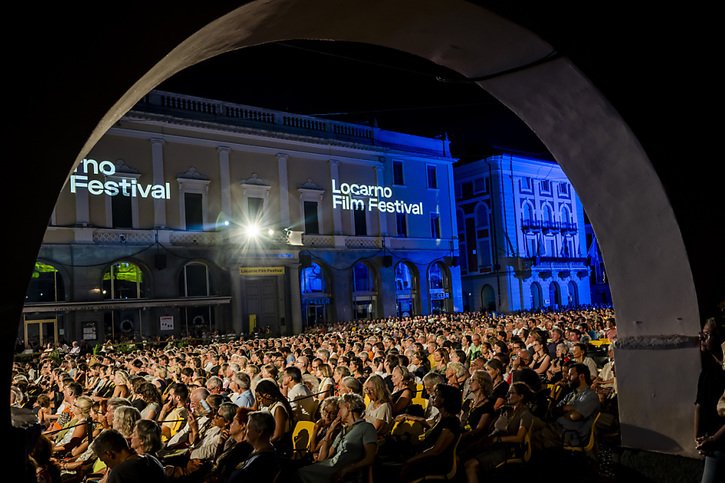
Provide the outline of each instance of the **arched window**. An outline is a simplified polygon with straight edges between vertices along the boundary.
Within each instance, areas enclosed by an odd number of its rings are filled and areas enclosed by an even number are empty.
[[[64,282],[57,268],[52,265],[37,261],[36,262],[26,294],[25,302],[55,302],[64,300],[65,296]]]
[[[562,223],[567,223],[571,222],[571,218],[570,211],[567,205],[562,205],[560,211],[560,219]]]
[[[146,290],[143,271],[138,265],[127,261],[120,261],[111,265],[107,271],[103,274],[103,291],[105,299],[129,299],[144,298],[146,295]]]
[[[569,281],[568,286],[568,306],[575,307],[579,305],[579,301],[578,288],[577,284],[573,281]]]
[[[303,269],[300,274],[301,280],[301,294],[320,293],[327,293],[327,285],[323,271],[319,264],[313,262],[310,266]]]
[[[544,204],[542,208],[543,216],[543,220],[546,222],[553,222],[553,213],[550,205],[546,204]]]
[[[401,262],[396,265],[395,272],[395,283],[397,291],[408,291],[413,290],[415,286],[414,282],[414,278],[409,266],[405,262]]]
[[[205,264],[198,262],[192,262],[185,265],[179,277],[179,293],[184,296],[190,297],[195,296],[209,296],[211,292],[208,268]]]
[[[533,282],[530,287],[531,299],[531,310],[537,310],[543,308],[542,292],[541,285],[537,282]]]
[[[561,290],[557,282],[551,282],[549,286],[549,306],[553,309],[559,309],[561,306]]]
[[[408,263],[401,261],[395,267],[396,306],[396,314],[400,317],[409,317],[416,314],[417,300],[417,281],[414,273]]]
[[[447,285],[447,281],[446,274],[445,270],[440,262],[436,262],[430,267],[428,275],[429,287],[431,289],[444,289]]]
[[[533,207],[530,203],[526,202],[523,205],[523,219],[526,221],[532,221],[535,219]]]
[[[182,296],[189,297],[196,297],[209,296],[211,293],[211,287],[208,266],[200,262],[190,262],[185,265],[179,277],[179,292]],[[211,330],[214,325],[214,311],[211,305],[201,306],[183,307],[183,314],[185,321],[184,326],[191,332],[196,335],[203,334],[206,330]]]
[[[451,311],[450,275],[446,267],[440,262],[435,262],[430,267],[428,271],[429,292],[430,292],[431,313],[436,314]]]
[[[481,294],[481,298],[482,310],[492,312],[496,311],[495,290],[489,285],[487,284],[482,287]]]
[[[374,286],[372,278],[372,274],[369,266],[363,262],[358,262],[353,268],[353,290],[356,292],[370,292],[374,290]]]

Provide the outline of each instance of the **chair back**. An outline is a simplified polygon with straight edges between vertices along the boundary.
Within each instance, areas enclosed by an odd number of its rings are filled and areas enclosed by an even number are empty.
[[[572,452],[583,452],[589,454],[593,454],[595,450],[597,439],[597,430],[596,432],[597,425],[602,413],[603,412],[599,411],[594,418],[591,427],[590,431],[589,438],[586,445],[582,446],[564,446],[564,450]]]
[[[314,446],[315,432],[315,422],[302,420],[296,423],[292,433],[293,452],[292,457],[294,459],[301,459],[307,456]]]

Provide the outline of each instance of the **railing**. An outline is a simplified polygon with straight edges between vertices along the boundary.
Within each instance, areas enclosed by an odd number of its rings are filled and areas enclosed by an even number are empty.
[[[535,219],[531,220],[527,219],[521,219],[521,227],[523,231],[527,233],[543,231],[545,233],[556,233],[560,232],[567,233],[574,233],[578,231],[578,226],[576,223],[566,222],[546,221],[542,221]]]
[[[278,132],[303,135],[392,149],[432,155],[449,157],[448,140],[435,139],[409,135],[404,136],[368,126],[318,118],[232,103],[207,99],[161,91],[153,91],[144,96],[130,112],[143,112],[167,115],[179,115],[199,120],[260,129],[273,130]],[[405,142],[395,142],[404,138]]]

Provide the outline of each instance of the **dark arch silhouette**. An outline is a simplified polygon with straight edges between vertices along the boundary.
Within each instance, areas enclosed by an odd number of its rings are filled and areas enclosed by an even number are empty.
[[[691,105],[708,90],[662,53],[675,46],[667,26],[689,20],[681,9],[657,11],[659,22],[647,22],[649,11],[614,5],[604,11],[570,10],[570,5],[523,8],[493,1],[425,1],[373,2],[362,9],[353,2],[282,0],[265,2],[209,2],[180,10],[175,2],[126,2],[113,13],[87,10],[81,6],[15,7],[11,17],[33,21],[21,35],[13,34],[7,62],[9,80],[6,113],[9,123],[7,164],[13,173],[3,190],[6,226],[16,236],[6,273],[15,276],[3,296],[2,310],[5,368],[9,368],[25,289],[56,197],[73,165],[119,117],[150,89],[183,68],[229,50],[289,38],[327,38],[377,44],[419,55],[471,77],[523,119],[546,145],[573,182],[593,222],[607,264],[621,336],[633,340],[617,363],[624,369],[620,387],[626,423],[646,429],[668,425],[662,432],[691,454],[690,408],[699,361],[694,347],[674,351],[667,343],[667,335],[696,336],[701,312],[710,311],[725,292],[713,274],[722,273],[725,263],[712,248],[722,241],[721,201],[715,180],[707,171],[683,170],[679,164],[686,154],[695,159],[702,155],[692,143],[706,144],[705,132],[689,137],[693,117],[674,111],[685,96]],[[642,374],[640,367],[678,367],[678,385]],[[622,431],[626,445],[645,449],[657,447],[649,440]],[[706,48],[696,37],[677,41]],[[702,209],[710,213],[709,224],[697,220]],[[3,425],[9,422],[7,404],[1,404]],[[8,398],[9,371],[3,381],[3,395]],[[637,408],[643,399],[651,403],[646,410]]]

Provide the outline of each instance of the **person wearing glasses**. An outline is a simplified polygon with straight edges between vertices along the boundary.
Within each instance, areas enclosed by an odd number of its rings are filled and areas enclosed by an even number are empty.
[[[365,420],[365,404],[363,399],[359,394],[348,393],[341,396],[338,402],[338,418],[342,424],[343,428],[340,432],[328,432],[323,438],[323,442],[317,462],[297,469],[296,475],[302,483],[322,483],[338,481],[343,481],[345,476],[373,464],[377,451],[377,433],[373,425]]]
[[[534,418],[526,403],[533,399],[534,393],[525,382],[514,382],[510,387],[507,394],[507,404],[502,410],[493,425],[494,429],[489,436],[489,445],[484,451],[464,461],[465,474],[468,483],[476,483],[480,480],[478,476],[486,473],[511,456],[518,455],[527,432],[533,423]]]

